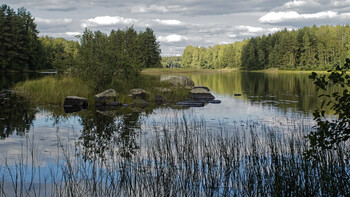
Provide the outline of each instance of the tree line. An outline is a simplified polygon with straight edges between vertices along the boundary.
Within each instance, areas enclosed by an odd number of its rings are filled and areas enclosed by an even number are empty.
[[[241,61],[242,51],[248,40],[245,40],[241,42],[236,42],[232,44],[222,45],[216,45],[213,47],[207,47],[209,48],[201,47],[187,46],[184,51],[182,57],[181,67],[186,68],[201,68],[205,69],[226,68],[226,67],[233,68],[237,68],[241,67],[242,62]]]
[[[16,13],[13,9],[6,5],[2,5],[0,8],[0,64],[1,70],[31,70],[40,69],[43,65],[41,57],[42,50],[40,42],[38,39],[38,33],[34,19],[28,11],[24,8],[18,9]]]
[[[257,70],[273,68],[292,70],[325,70],[337,65],[344,65],[346,58],[350,58],[350,29],[349,25],[341,26],[340,25],[334,26],[327,25],[318,27],[314,26],[301,28],[302,29],[288,31],[287,29],[272,34],[254,37],[250,39],[225,45],[217,45],[208,48],[200,47],[187,46],[183,53],[181,67],[186,68],[239,68],[247,70]]]
[[[84,32],[79,41],[69,41],[62,38],[38,37],[39,32],[32,16],[25,8],[19,8],[16,13],[12,8],[4,4],[0,9],[0,66],[2,71],[26,71],[48,69],[53,69],[60,74],[70,71],[74,71],[79,74],[90,71],[89,78],[93,74],[99,75],[103,73],[107,75],[120,73],[125,77],[135,74],[144,68],[155,67],[161,67],[160,47],[152,29],[148,28],[144,31],[137,32],[132,26],[123,30],[114,30],[108,35],[99,31],[93,32],[87,29]],[[109,71],[105,71],[106,67]]]

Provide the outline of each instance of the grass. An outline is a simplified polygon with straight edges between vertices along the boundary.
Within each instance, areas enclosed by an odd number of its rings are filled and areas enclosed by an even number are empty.
[[[118,148],[107,158],[96,158],[92,160],[84,160],[79,151],[82,147],[68,148],[64,146],[58,146],[61,152],[61,157],[56,160],[57,164],[52,167],[47,174],[40,174],[40,162],[35,156],[34,151],[29,151],[34,163],[26,166],[25,156],[16,162],[14,167],[8,163],[2,164],[0,176],[0,196],[7,196],[14,192],[17,196],[25,195],[36,196],[40,192],[49,196],[347,196],[350,192],[350,148],[349,143],[338,144],[337,149],[318,152],[313,160],[303,154],[310,148],[304,136],[311,128],[306,123],[293,121],[277,122],[273,125],[254,121],[240,122],[229,128],[223,126],[211,127],[206,125],[205,121],[185,118],[177,118],[156,124],[146,130],[152,133],[142,140],[143,144],[139,153],[130,158],[125,158],[118,154]],[[23,176],[29,176],[35,174],[39,182],[29,178],[28,184],[23,181]],[[8,185],[8,174],[12,174],[11,185]],[[25,147],[30,150],[37,150],[30,145]]]
[[[53,76],[47,76],[41,79],[33,80],[28,80],[15,85],[14,90],[21,94],[31,101],[35,103],[44,104],[55,104],[62,105],[65,97],[70,96],[78,96],[88,98],[91,100],[92,92],[87,85],[80,81],[75,78],[69,78],[67,77],[59,79]]]
[[[186,68],[147,68],[149,69],[145,69],[141,72],[144,74],[172,74],[191,73],[203,73],[220,72],[228,72],[240,70],[238,68],[234,68],[216,69],[204,69]]]

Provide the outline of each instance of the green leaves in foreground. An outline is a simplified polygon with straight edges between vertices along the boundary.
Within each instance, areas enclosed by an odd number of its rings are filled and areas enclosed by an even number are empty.
[[[336,92],[329,94],[322,94],[318,97],[324,98],[321,107],[315,110],[314,114],[314,119],[317,123],[312,132],[308,136],[310,140],[311,146],[313,148],[329,149],[333,148],[340,143],[345,141],[350,138],[350,96],[349,92],[350,82],[350,77],[347,73],[350,67],[350,59],[346,59],[346,63],[342,66],[336,66],[333,70],[329,70],[330,75],[319,75],[314,72],[309,76],[314,82],[318,90],[322,90],[324,91],[332,87],[336,87],[337,86],[341,87],[341,91]],[[331,108],[332,114],[328,115],[325,114],[325,108]]]

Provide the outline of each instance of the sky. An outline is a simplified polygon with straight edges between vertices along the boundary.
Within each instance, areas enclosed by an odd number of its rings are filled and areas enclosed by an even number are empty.
[[[162,51],[162,56],[177,56],[182,55],[184,48],[189,45],[203,47],[213,46],[217,44],[227,44],[257,36],[266,35],[287,28],[288,30],[301,28],[305,26],[319,25],[344,25],[350,23],[350,0],[277,0],[169,0],[158,1],[152,0],[9,0],[5,3],[14,9],[25,7],[33,16],[40,32],[39,36],[62,37],[69,40],[78,40],[75,35],[81,35],[85,28],[95,31],[99,30],[107,34],[113,29],[124,29],[132,26],[138,31],[143,31],[148,27],[154,30]]]

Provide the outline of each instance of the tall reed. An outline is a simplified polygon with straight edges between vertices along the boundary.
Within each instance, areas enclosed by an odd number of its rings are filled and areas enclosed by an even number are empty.
[[[61,157],[57,159],[55,167],[51,167],[48,175],[39,174],[42,178],[35,183],[49,189],[41,190],[40,195],[57,196],[347,196],[350,192],[350,150],[349,143],[345,142],[333,150],[327,150],[317,153],[313,159],[308,158],[304,153],[309,149],[308,141],[304,136],[310,128],[308,124],[292,121],[280,122],[273,124],[256,121],[240,122],[229,127],[224,125],[208,126],[204,120],[188,120],[188,118],[176,118],[145,128],[150,134],[144,139],[140,139],[141,152],[133,157],[122,157],[118,152],[118,146],[108,158],[96,158],[92,160],[85,160],[80,151],[80,147],[59,146]],[[0,176],[0,196],[7,196],[15,191],[16,195],[38,195],[38,188],[28,186],[33,184],[24,183],[22,176],[33,176],[22,171],[28,167],[24,165],[24,160],[20,160],[13,167],[8,164],[2,164]],[[40,165],[34,163],[27,166],[32,166],[34,172],[40,172]],[[12,188],[8,183],[7,174],[12,174],[11,178]]]

